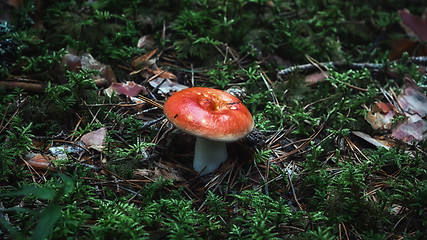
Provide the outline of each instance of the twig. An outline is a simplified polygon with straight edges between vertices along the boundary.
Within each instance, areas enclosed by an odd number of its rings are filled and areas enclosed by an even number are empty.
[[[14,80],[2,81],[0,81],[0,86],[6,86],[10,88],[14,88],[16,87],[35,93],[44,93],[44,91],[46,87],[46,83],[38,81],[20,78],[14,77]]]
[[[358,63],[336,62],[322,62],[317,65],[310,64],[306,64],[294,66],[289,67],[278,72],[278,76],[283,77],[296,71],[299,72],[310,73],[314,72],[318,70],[318,65],[322,66],[326,70],[326,66],[330,66],[336,68],[342,68],[361,69],[365,68],[375,70],[383,69],[389,65],[398,62],[402,60],[391,61],[388,65],[377,63]],[[409,58],[408,62],[416,64],[427,64],[427,57],[423,56],[418,57],[413,57]]]
[[[349,240],[349,236],[348,235],[347,230],[343,222],[340,224],[343,226],[344,232],[346,236],[346,239]]]

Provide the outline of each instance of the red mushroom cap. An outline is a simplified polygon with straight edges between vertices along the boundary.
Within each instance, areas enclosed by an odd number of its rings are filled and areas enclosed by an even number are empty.
[[[235,141],[244,137],[253,129],[254,123],[251,114],[238,98],[226,92],[220,90],[202,87],[194,87],[179,91],[171,96],[164,104],[164,112],[166,116],[175,126],[184,131],[195,136],[207,138],[212,140],[228,142]]]

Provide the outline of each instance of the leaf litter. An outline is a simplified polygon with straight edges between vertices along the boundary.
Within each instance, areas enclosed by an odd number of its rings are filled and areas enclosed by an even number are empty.
[[[418,86],[411,78],[407,77],[406,80],[406,85],[397,98],[397,107],[390,103],[378,102],[372,105],[365,117],[365,118],[371,125],[373,129],[390,130],[392,137],[410,143],[414,141],[421,141],[426,138],[427,124],[425,118],[427,114],[427,99],[426,95],[420,92]],[[404,119],[402,120],[393,121],[400,116]],[[396,110],[401,109],[402,111]]]

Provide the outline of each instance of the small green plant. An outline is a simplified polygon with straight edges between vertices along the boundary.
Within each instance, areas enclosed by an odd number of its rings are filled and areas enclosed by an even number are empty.
[[[130,145],[128,148],[120,149],[119,148],[117,153],[119,158],[127,158],[131,157],[139,159],[142,159],[147,157],[146,149],[149,147],[155,146],[155,144],[153,143],[149,143],[145,142],[138,138],[135,144]]]
[[[207,73],[210,78],[212,83],[216,85],[218,85],[223,89],[230,83],[235,79],[233,65],[225,63],[217,62],[216,67],[211,70]]]
[[[278,234],[274,232],[275,227],[280,223],[285,223],[290,220],[292,213],[291,209],[286,203],[284,199],[280,198],[278,200],[274,200],[270,197],[256,191],[244,191],[241,193],[232,195],[235,199],[232,204],[239,207],[238,216],[230,223],[230,234],[235,235],[239,233],[237,226],[243,226],[250,231],[251,237],[257,239],[276,239]]]
[[[52,52],[52,53],[45,52],[45,53],[39,56],[35,57],[22,57],[24,58],[26,63],[22,70],[25,73],[37,73],[42,72],[48,70],[50,70],[58,64],[60,63],[63,57],[67,52],[65,49],[60,49],[62,50]]]
[[[255,151],[254,160],[255,163],[260,163],[262,164],[267,162],[271,155],[272,151],[271,149],[263,150],[256,149]]]
[[[371,202],[366,200],[364,194],[366,190],[365,180],[367,171],[363,166],[354,166],[350,164],[346,164],[342,171],[332,177],[331,182],[328,187],[329,199],[327,199],[325,208],[326,214],[330,220],[338,224],[339,223],[343,222],[347,224],[352,224],[356,227],[365,230],[373,229],[372,230],[378,229],[380,222],[381,210]]]
[[[93,81],[93,74],[97,73],[97,71],[80,70],[79,72],[75,73],[71,72],[67,72],[66,76],[67,80],[68,80],[66,84],[58,85],[53,85],[49,83],[48,87],[46,89],[46,96],[45,100],[48,106],[53,103],[56,110],[65,112],[74,107],[84,99],[89,100],[91,95],[87,94],[87,90],[92,89],[96,89],[95,83]]]
[[[333,239],[333,232],[332,234],[333,229],[332,227],[328,227],[324,229],[323,230],[320,226],[315,230],[310,230],[303,234],[304,238],[304,239],[317,240],[326,240]]]
[[[8,182],[11,177],[21,176],[21,168],[16,164],[18,156],[23,156],[23,154],[28,153],[32,148],[32,140],[34,136],[32,132],[32,123],[25,123],[17,116],[6,114],[11,118],[8,126],[5,121],[4,124],[6,125],[1,125],[0,132],[0,140],[3,146],[0,149],[0,159],[2,159],[0,169],[0,181],[4,181]]]
[[[96,212],[97,216],[97,221],[94,226],[91,227],[92,236],[98,239],[115,238],[138,239],[148,239],[148,235],[144,229],[144,225],[140,223],[142,218],[142,212],[133,204],[121,201],[116,202],[107,200],[96,200],[94,204],[99,207],[99,211]]]

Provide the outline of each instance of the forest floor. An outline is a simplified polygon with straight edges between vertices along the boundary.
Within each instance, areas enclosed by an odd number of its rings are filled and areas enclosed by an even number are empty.
[[[0,214],[0,237],[6,239],[343,239],[421,239],[427,235],[427,96],[427,55],[426,14],[421,1],[412,1],[409,5],[391,0],[376,5],[370,2],[305,1],[140,1],[94,1],[3,1],[0,6]],[[255,127],[245,138],[227,144],[228,159],[211,174],[201,175],[193,169],[195,138],[175,127],[164,115],[163,104],[179,90],[200,86],[224,90],[236,96],[252,115]]]

